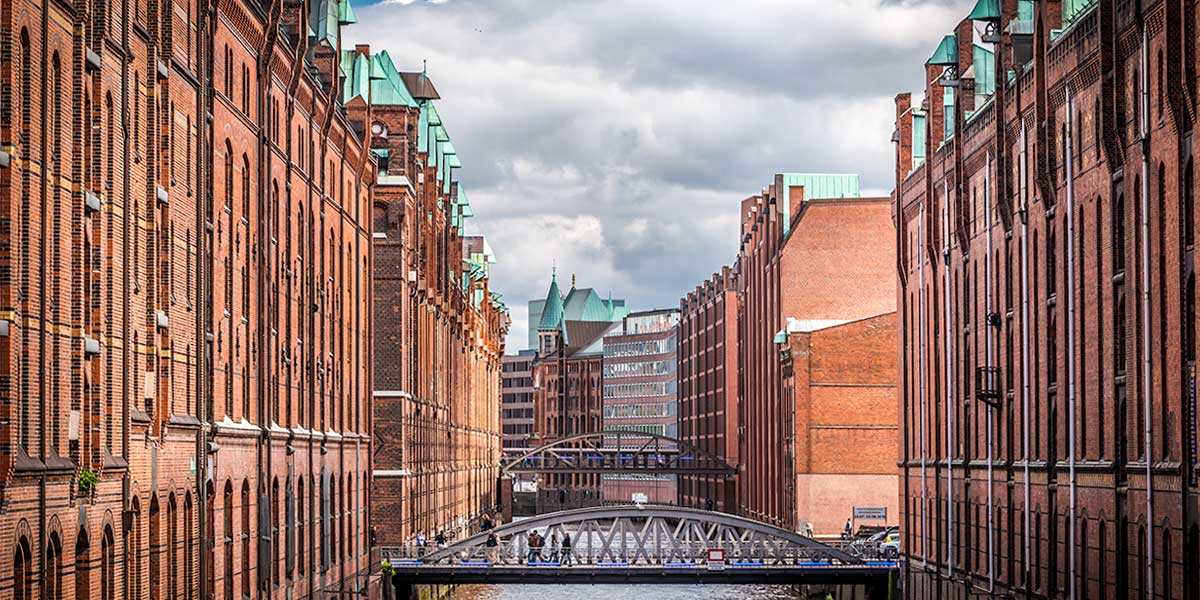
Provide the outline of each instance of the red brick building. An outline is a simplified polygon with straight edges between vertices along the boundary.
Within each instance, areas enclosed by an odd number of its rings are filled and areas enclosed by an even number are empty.
[[[456,172],[462,165],[434,102],[441,97],[425,72],[399,72],[386,50],[374,55],[363,45],[341,55],[346,80],[342,89],[350,117],[369,126],[371,151],[380,161],[372,208],[375,258],[373,276],[375,335],[374,434],[379,443],[374,456],[373,524],[381,545],[400,545],[422,531],[431,539],[439,529],[456,536],[495,505],[501,446],[500,409],[503,342],[508,326],[507,310],[489,285],[489,267],[495,259],[483,236],[465,234],[465,219],[473,215],[465,191],[458,182]]]
[[[742,514],[797,530],[811,526],[817,535],[839,531],[856,506],[888,506],[895,485],[894,452],[897,437],[895,412],[878,410],[879,399],[896,392],[888,383],[895,368],[868,358],[893,345],[885,324],[894,312],[894,252],[888,240],[894,239],[887,198],[859,198],[857,175],[779,174],[763,193],[742,202],[742,245],[739,254],[739,352],[742,429],[739,454],[738,500]],[[850,323],[870,319],[869,336],[840,329]],[[804,355],[819,340],[818,355]],[[831,486],[846,490],[840,494],[826,492]]]
[[[897,453],[896,322],[894,311],[882,315],[813,328],[798,320],[788,321],[785,344],[781,348],[783,398],[794,397],[795,514],[801,529],[825,536],[839,534],[849,518],[855,531],[861,525],[893,525],[899,521],[896,462]]]
[[[703,450],[736,467],[739,463],[739,399],[737,274],[734,269],[725,267],[681,300],[678,340],[678,417],[679,439]],[[737,508],[735,479],[718,476],[680,475],[678,483],[678,504],[685,506],[735,513]]]
[[[1193,0],[1066,2],[981,2],[939,45],[926,64],[925,102],[914,106],[908,93],[897,97],[896,217],[901,331],[903,552],[908,558],[904,586],[913,598],[962,598],[988,588],[998,596],[1195,598],[1200,592],[1200,527],[1197,523],[1196,345],[1194,233],[1197,225],[1194,169],[1197,78],[1197,5]]]
[[[370,202],[375,163],[341,108],[340,25],[354,21],[348,1],[201,4],[147,0],[73,5],[6,0],[0,6],[0,233],[4,267],[0,271],[0,457],[0,598],[303,598],[368,585],[368,489],[371,471]]]
[[[537,331],[537,357],[533,364],[534,410],[535,437],[531,444],[543,445],[573,435],[599,432],[602,428],[603,339],[605,334],[620,327],[619,321],[625,314],[624,306],[611,299],[601,300],[593,288],[576,288],[573,275],[571,288],[565,297],[561,294],[554,274],[545,301],[539,305],[538,323],[529,325]],[[598,505],[602,502],[600,474],[548,474],[539,476],[536,503],[539,512]]]

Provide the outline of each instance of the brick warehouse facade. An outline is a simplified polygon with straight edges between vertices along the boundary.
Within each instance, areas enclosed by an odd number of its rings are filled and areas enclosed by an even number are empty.
[[[607,332],[620,330],[620,321],[627,313],[623,300],[602,300],[593,288],[576,288],[574,275],[566,297],[560,294],[555,273],[552,278],[545,300],[539,303],[530,302],[530,315],[537,314],[537,324],[530,322],[530,329],[536,328],[537,356],[532,366],[534,395],[534,438],[530,445],[543,445],[575,435],[599,432],[602,428],[603,388],[603,338]],[[538,476],[536,502],[538,512],[601,505],[601,474],[547,474]]]
[[[373,244],[379,245],[390,174],[378,135],[363,143],[370,115],[355,67],[364,52],[342,49],[341,26],[355,21],[348,1],[253,3],[134,0],[68,4],[5,0],[0,6],[0,431],[0,598],[171,598],[304,597],[360,590],[369,585],[369,494],[372,484],[372,302]],[[438,300],[454,327],[440,329],[424,318],[411,328],[428,332],[404,360],[442,370],[427,377],[457,421],[473,423],[466,442],[475,473],[470,489],[481,498],[493,493],[498,446],[499,346],[507,320],[485,280],[490,251],[480,239],[461,237],[461,218],[470,211],[444,167],[425,167],[429,185],[414,184],[422,203],[455,205],[434,227],[412,229],[413,248],[438,262],[417,261],[420,272],[450,272],[457,295]],[[417,473],[441,469],[440,456],[417,456]],[[444,335],[456,330],[461,351]],[[433,448],[432,440],[419,439],[413,447]]]
[[[914,107],[908,94],[897,96],[895,217],[901,318],[902,480],[904,587],[913,598],[963,598],[986,589],[1001,597],[1193,598],[1200,594],[1200,527],[1197,523],[1195,249],[1196,210],[1197,4],[1192,0],[1066,2],[984,1],[941,43],[926,65],[926,102]],[[976,41],[972,31],[986,26],[989,35]]]
[[[730,465],[738,466],[739,417],[737,285],[735,269],[725,267],[681,300],[678,342],[678,409],[679,439],[720,458]],[[733,513],[737,510],[735,479],[716,476],[680,475],[678,483],[679,505]]]
[[[864,452],[864,448],[894,447],[898,435],[893,414],[870,413],[881,392],[881,375],[890,374],[887,365],[864,360],[859,372],[822,381],[818,372],[798,373],[795,369],[821,367],[814,356],[810,361],[784,360],[790,333],[814,333],[851,322],[895,313],[892,231],[888,198],[859,198],[857,175],[778,174],[761,194],[742,201],[742,242],[738,257],[739,308],[740,464],[737,494],[739,513],[797,531],[827,524],[835,513],[844,523],[858,500],[885,506],[892,495],[878,490],[895,486],[885,473],[894,471],[894,452]],[[830,335],[831,354],[868,355],[880,344],[888,345],[886,335],[847,340]],[[858,495],[822,499],[813,494],[826,485],[857,487]],[[814,378],[818,382],[845,388],[840,397],[830,388],[798,383]],[[858,410],[825,410],[841,406]]]
[[[457,536],[485,513],[496,510],[501,444],[500,406],[503,341],[509,325],[506,308],[489,286],[489,266],[495,259],[484,238],[464,234],[465,219],[473,216],[466,195],[453,171],[462,166],[434,102],[441,97],[425,73],[398,72],[386,50],[374,55],[362,45],[347,55],[345,96],[351,114],[370,124],[370,145],[380,164],[373,208],[375,251],[374,288],[375,306],[375,475],[373,489],[373,522],[381,545],[400,545],[422,531],[431,540],[438,529]]]

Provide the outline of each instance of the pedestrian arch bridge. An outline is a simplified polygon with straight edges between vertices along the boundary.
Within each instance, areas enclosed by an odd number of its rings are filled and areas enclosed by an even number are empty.
[[[642,473],[665,474],[718,475],[730,476],[736,473],[736,468],[714,455],[687,442],[666,436],[642,432],[603,431],[579,434],[556,440],[533,449],[504,449],[505,459],[500,469],[504,474],[527,473]]]
[[[672,506],[634,506],[584,508],[555,512],[505,524],[495,530],[497,545],[488,546],[488,531],[456,541],[443,548],[410,546],[382,548],[382,559],[388,562],[398,591],[420,584],[482,583],[712,583],[865,584],[869,597],[885,597],[889,578],[897,563],[875,560],[764,523],[729,514]],[[540,552],[529,549],[529,534],[536,531],[547,541]],[[568,533],[573,543],[569,549],[560,546]]]

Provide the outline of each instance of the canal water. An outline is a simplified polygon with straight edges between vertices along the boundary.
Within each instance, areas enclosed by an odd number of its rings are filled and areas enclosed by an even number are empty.
[[[452,600],[681,600],[797,600],[802,596],[785,586],[753,585],[677,585],[673,584],[653,585],[587,585],[583,584],[561,585],[477,585],[463,586],[452,594]]]

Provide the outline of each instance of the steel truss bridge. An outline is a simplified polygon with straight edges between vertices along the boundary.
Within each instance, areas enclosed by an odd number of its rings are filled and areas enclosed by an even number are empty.
[[[637,432],[604,431],[574,435],[531,449],[504,449],[505,460],[500,469],[505,474],[528,473],[634,473],[659,474],[722,475],[729,476],[736,473],[736,468],[714,455],[683,441],[660,435]]]
[[[488,546],[489,532],[479,533],[441,548],[410,546],[383,548],[380,556],[388,562],[401,599],[413,585],[467,583],[748,583],[865,585],[869,598],[885,598],[896,562],[868,559],[774,526],[730,514],[672,506],[647,505],[585,508],[555,512],[506,524],[494,530],[498,545]],[[547,540],[540,552],[530,552],[529,534],[535,530]],[[572,543],[571,549],[554,549],[550,539],[563,540],[569,533]],[[712,550],[724,551],[724,562],[710,561]]]

